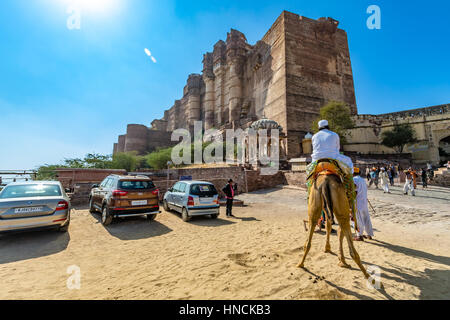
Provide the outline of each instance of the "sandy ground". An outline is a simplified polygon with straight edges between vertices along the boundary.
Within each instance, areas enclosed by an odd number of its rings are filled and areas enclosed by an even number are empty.
[[[239,196],[248,206],[234,209],[237,219],[225,219],[222,207],[222,216],[217,220],[198,218],[185,224],[176,213],[162,213],[154,223],[138,218],[118,222],[105,229],[99,222],[99,216],[82,209],[74,210],[69,234],[61,234],[51,231],[0,236],[0,299],[450,299],[450,190],[434,187],[427,191],[418,190],[417,197],[402,196],[400,188],[394,188],[392,195],[385,195],[380,190],[370,190],[369,197],[376,211],[372,214],[376,240],[356,244],[364,265],[380,267],[384,291],[369,289],[362,274],[351,259],[345,246],[347,260],[352,266],[351,270],[339,268],[336,254],[324,254],[325,234],[315,233],[311,251],[306,262],[306,270],[296,268],[306,236],[302,221],[306,216],[306,193],[300,190],[280,189],[267,190]],[[79,266],[81,271],[81,290],[69,290],[66,285],[68,277],[67,268],[72,265]],[[337,238],[334,234],[331,239],[333,252],[337,252]]]

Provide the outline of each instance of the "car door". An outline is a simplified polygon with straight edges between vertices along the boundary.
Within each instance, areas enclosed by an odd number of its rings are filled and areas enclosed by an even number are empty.
[[[108,184],[111,179],[110,178],[106,178],[100,185],[97,191],[98,194],[96,200],[96,204],[100,207],[102,206],[105,193],[107,184]]]
[[[184,206],[184,198],[187,185],[186,183],[180,182],[179,189],[178,187],[177,194],[177,207],[178,207],[181,212]]]
[[[92,189],[92,201],[94,205],[99,205],[100,199],[100,190],[101,186],[105,184],[107,179],[106,177],[100,184],[98,187]]]
[[[167,201],[170,207],[173,208],[175,204],[174,202],[175,200],[175,195],[177,188],[179,184],[178,181],[171,189],[171,191],[169,191],[167,197]]]

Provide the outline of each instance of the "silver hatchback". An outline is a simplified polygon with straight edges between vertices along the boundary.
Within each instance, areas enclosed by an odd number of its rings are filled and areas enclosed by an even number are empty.
[[[6,232],[36,229],[54,228],[62,232],[68,231],[70,220],[70,200],[59,182],[51,181],[31,181],[33,182],[13,183],[8,184],[0,193],[0,233]]]
[[[181,213],[183,221],[188,222],[192,216],[202,216],[209,215],[214,219],[218,217],[220,208],[219,199],[218,200],[219,195],[215,187],[212,183],[200,181],[181,181],[176,183],[173,187],[168,190],[164,196],[163,203],[165,211],[174,210]]]

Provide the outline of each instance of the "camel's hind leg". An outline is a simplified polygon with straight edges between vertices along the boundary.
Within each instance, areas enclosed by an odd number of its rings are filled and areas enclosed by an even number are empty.
[[[315,228],[319,219],[321,215],[322,210],[322,206],[320,202],[320,194],[315,190],[310,195],[311,199],[308,207],[309,225],[309,233],[304,248],[304,253],[303,257],[301,261],[297,266],[299,268],[304,268],[304,264],[306,257],[310,250],[312,238],[315,231]]]
[[[338,235],[339,239],[339,262],[340,260],[339,266],[345,268],[350,268],[350,265],[347,264],[345,260],[343,249],[343,246],[344,232],[343,232],[341,227],[339,227]]]
[[[330,237],[332,230],[332,220],[329,218],[327,218],[326,221],[326,232],[327,230],[326,240],[325,253],[331,253]]]
[[[346,222],[348,223],[344,223],[341,227],[342,228],[342,232],[347,239],[348,244],[351,257],[355,262],[363,273],[367,280],[371,276],[369,275],[364,267],[361,262],[360,257],[354,246],[352,236],[351,229],[349,221]]]

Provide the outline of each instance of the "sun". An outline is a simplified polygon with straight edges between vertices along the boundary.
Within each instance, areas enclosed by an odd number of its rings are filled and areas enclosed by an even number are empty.
[[[116,8],[119,0],[72,0],[71,2],[75,5],[79,6],[83,11],[96,12],[106,12]]]

